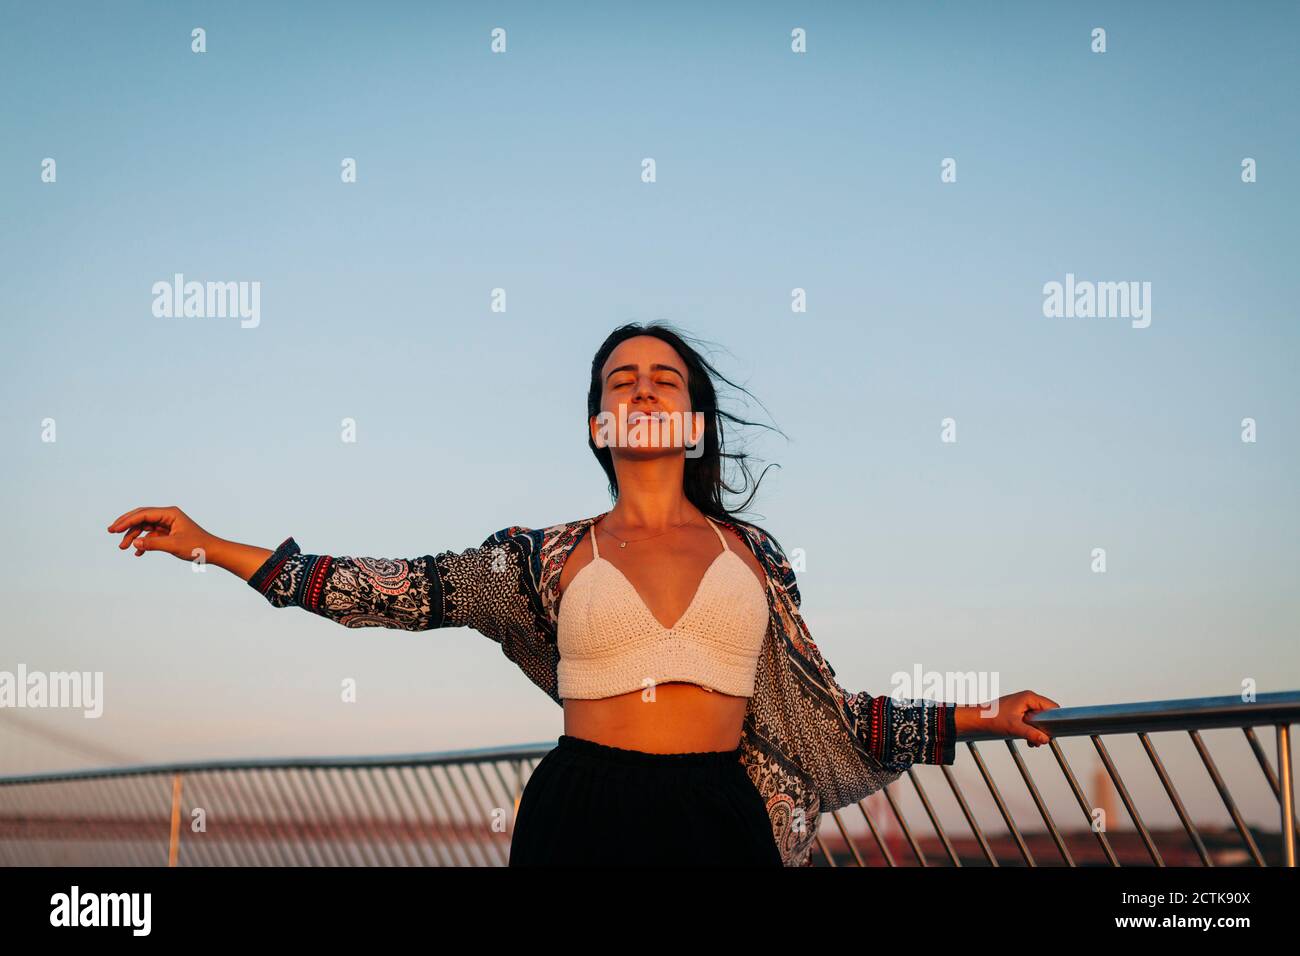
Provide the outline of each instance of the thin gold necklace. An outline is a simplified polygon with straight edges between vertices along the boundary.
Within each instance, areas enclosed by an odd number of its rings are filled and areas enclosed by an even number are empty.
[[[671,527],[662,532],[640,539],[636,539],[630,542],[626,540],[622,539],[610,532],[602,526],[598,525],[597,530],[602,531],[611,537],[620,542],[620,548],[626,548],[627,543],[635,543],[660,536],[685,525],[693,523],[693,518]]]

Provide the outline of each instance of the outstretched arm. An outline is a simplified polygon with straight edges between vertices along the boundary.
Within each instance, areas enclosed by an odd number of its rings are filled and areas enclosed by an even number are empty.
[[[480,548],[408,558],[376,558],[304,554],[291,536],[273,550],[231,542],[207,533],[177,507],[141,508],[125,514],[108,527],[110,532],[127,531],[120,548],[135,545],[137,556],[148,550],[164,551],[184,560],[201,559],[235,573],[277,608],[299,607],[348,627],[377,626],[415,631],[444,627],[466,626],[497,638],[497,592],[506,590],[514,566],[506,563],[506,530],[489,537]]]

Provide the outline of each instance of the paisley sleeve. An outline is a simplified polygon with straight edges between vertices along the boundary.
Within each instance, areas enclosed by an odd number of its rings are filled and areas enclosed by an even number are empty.
[[[903,771],[914,763],[951,765],[955,762],[956,750],[955,704],[924,699],[900,700],[887,695],[873,696],[864,691],[851,694],[845,692],[844,703],[855,733],[872,755],[888,769]]]
[[[405,558],[350,557],[303,553],[292,537],[286,538],[247,581],[276,608],[298,607],[347,627],[382,627],[413,631],[466,626],[496,637],[494,623],[498,617],[493,596],[502,592],[500,577],[517,572],[517,562],[507,562],[504,544],[513,528],[494,533],[478,548]]]

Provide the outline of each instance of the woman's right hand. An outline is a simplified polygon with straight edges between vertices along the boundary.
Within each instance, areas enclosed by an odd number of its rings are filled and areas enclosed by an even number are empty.
[[[131,510],[117,518],[107,529],[111,533],[126,532],[118,548],[125,549],[134,545],[138,557],[146,551],[163,551],[187,562],[206,554],[216,539],[202,528],[178,507],[142,507]]]

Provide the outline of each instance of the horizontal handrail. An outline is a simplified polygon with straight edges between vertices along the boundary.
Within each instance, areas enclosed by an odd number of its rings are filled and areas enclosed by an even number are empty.
[[[1148,733],[1195,729],[1199,730],[1294,723],[1300,720],[1300,690],[1260,694],[1251,702],[1239,696],[1207,697],[1148,702],[1056,708],[1027,715],[1026,722],[1056,737],[1125,733]],[[975,732],[962,735],[961,741],[1006,739],[1004,734]]]
[[[529,744],[517,744],[423,753],[361,755],[234,758],[65,770],[14,775],[0,775],[0,786],[158,774],[185,773],[231,770],[314,768],[354,769],[399,766],[458,764],[525,759],[541,756],[554,747],[554,741]]]

